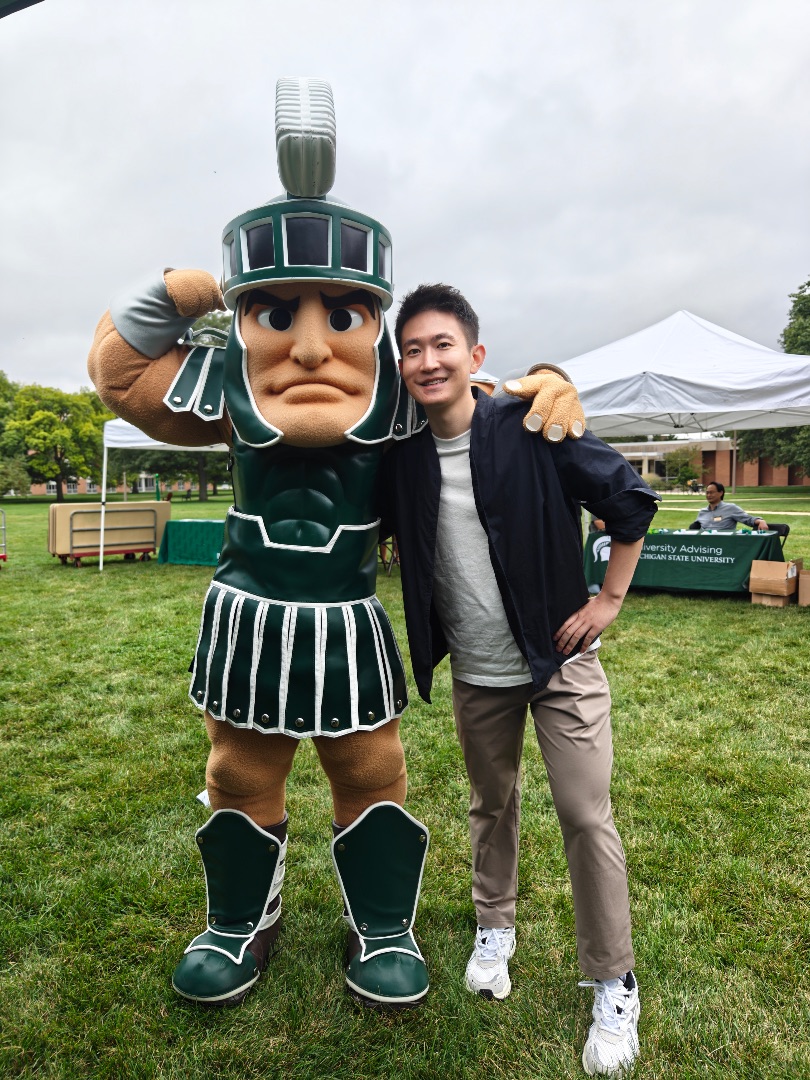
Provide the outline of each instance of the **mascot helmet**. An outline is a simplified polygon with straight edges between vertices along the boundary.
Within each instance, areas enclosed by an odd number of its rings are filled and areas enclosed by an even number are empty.
[[[378,298],[384,311],[392,304],[391,234],[377,221],[327,197],[335,177],[336,135],[333,100],[330,85],[319,79],[281,78],[276,86],[276,140],[279,174],[288,193],[233,219],[223,230],[223,293],[226,305],[235,311],[241,294],[268,282],[329,282],[367,290]],[[374,387],[368,411],[344,436],[357,443],[377,443],[406,434],[405,421],[399,417],[408,406],[401,384],[390,335],[381,314],[379,337],[374,347],[376,363]],[[223,397],[240,440],[255,447],[270,446],[284,435],[261,416],[251,393],[247,372],[245,347],[239,335],[238,320],[234,318],[225,352]]]
[[[276,142],[279,173],[287,193],[233,219],[223,230],[223,296],[228,307],[234,309],[239,294],[268,281],[300,282],[329,281],[367,289],[378,297],[385,311],[392,303],[391,234],[376,220],[326,196],[334,183],[336,148],[335,112],[330,84],[318,79],[281,78],[276,85]]]

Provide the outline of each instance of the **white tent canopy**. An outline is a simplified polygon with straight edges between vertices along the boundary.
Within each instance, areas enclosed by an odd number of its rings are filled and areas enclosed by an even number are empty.
[[[157,449],[163,451],[203,452],[216,451],[227,451],[228,447],[223,443],[200,446],[185,446],[166,443],[153,439],[132,425],[120,418],[105,422],[103,430],[103,458],[100,536],[100,552],[99,569],[103,571],[104,551],[104,532],[107,486],[108,450],[112,448],[117,449]]]
[[[639,332],[569,360],[561,365],[577,388],[591,431],[603,439],[632,435],[660,435],[672,433],[810,425],[810,357],[774,351],[683,310]]]
[[[132,425],[121,419],[114,419],[104,424],[103,436],[105,455],[108,448],[127,449],[156,449],[168,451],[196,452],[203,451],[227,451],[227,447],[225,443],[214,444],[198,447],[185,446],[161,442],[153,439]]]

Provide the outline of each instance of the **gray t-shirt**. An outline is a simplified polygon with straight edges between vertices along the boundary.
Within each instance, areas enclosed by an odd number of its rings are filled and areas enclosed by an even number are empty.
[[[469,431],[449,440],[434,437],[441,469],[441,488],[435,558],[434,601],[448,645],[453,678],[475,685],[510,686],[531,682],[530,670],[512,635],[490,560],[488,539],[478,516],[473,495],[469,455],[470,435]]]
[[[475,685],[502,687],[526,684],[532,681],[530,669],[511,632],[490,558],[488,538],[479,518],[474,499],[469,456],[470,435],[469,431],[452,439],[433,437],[438,453],[441,472],[441,487],[437,531],[433,598],[449,650],[452,675],[455,679]],[[578,659],[583,654],[573,654],[565,663]],[[599,648],[598,638],[590,648]]]

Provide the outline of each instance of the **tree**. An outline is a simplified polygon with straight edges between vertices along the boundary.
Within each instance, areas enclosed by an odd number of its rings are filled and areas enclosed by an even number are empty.
[[[217,484],[229,480],[227,452],[200,451],[191,448],[187,451],[172,452],[156,449],[133,451],[114,451],[110,453],[108,465],[111,475],[118,476],[125,470],[130,474],[145,473],[158,474],[164,483],[197,480],[200,501],[207,500],[209,483],[213,488],[213,494],[217,494]]]
[[[698,474],[694,466],[694,459],[697,452],[693,446],[685,446],[680,449],[664,454],[665,475],[661,484],[659,480],[659,485],[668,489],[675,487],[685,487],[692,480],[697,478]]]
[[[789,315],[788,324],[782,333],[779,342],[785,352],[795,354],[810,355],[810,278],[799,289],[797,293],[789,295],[793,301]]]
[[[777,466],[791,466],[800,470],[805,474],[810,474],[810,426],[783,428],[759,429],[741,432],[737,440],[738,452],[743,461],[753,461],[761,457],[768,458]],[[790,311],[787,325],[780,336],[780,344],[787,353],[810,355],[810,278],[795,293],[790,295],[793,302]]]
[[[805,425],[791,428],[778,428],[740,432],[737,441],[739,455],[743,460],[752,461],[761,457],[770,459],[775,466],[789,466],[802,471],[805,475],[810,475],[810,427]]]
[[[31,481],[24,460],[20,458],[0,458],[0,497],[13,490],[15,494],[29,494]]]
[[[196,321],[191,329],[196,332],[209,328],[224,332],[225,334],[229,332],[233,316],[231,312],[216,311],[207,314]],[[210,346],[215,345],[223,345],[224,341],[217,335],[203,335],[195,339],[196,343]]]
[[[23,459],[30,479],[35,482],[56,481],[58,503],[64,501],[64,482],[84,475],[99,480],[103,451],[103,423],[111,416],[93,391],[70,393],[58,389],[31,385],[20,387],[13,399],[13,406],[0,442],[0,452]]]
[[[19,389],[19,385],[9,380],[4,372],[0,370],[0,438],[4,432],[6,423],[13,409],[13,404],[14,398]]]

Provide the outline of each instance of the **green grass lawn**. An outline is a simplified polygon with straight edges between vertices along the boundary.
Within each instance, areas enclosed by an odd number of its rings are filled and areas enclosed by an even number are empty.
[[[558,828],[536,744],[526,740],[518,949],[510,967],[514,990],[506,1003],[490,1004],[464,991],[462,979],[476,924],[470,899],[465,777],[453,730],[448,672],[442,667],[432,708],[413,697],[403,727],[410,777],[408,809],[430,827],[431,841],[416,931],[430,968],[432,989],[423,1008],[394,1016],[362,1011],[343,993],[341,904],[330,861],[330,797],[311,744],[301,745],[289,790],[290,843],[281,950],[243,1006],[227,1010],[198,1008],[174,996],[170,971],[204,918],[204,887],[193,835],[208,815],[194,797],[203,786],[207,741],[199,715],[187,699],[187,671],[210,569],[108,559],[102,574],[93,559],[80,569],[62,566],[46,552],[47,504],[5,501],[9,561],[0,571],[0,755],[0,1076],[63,1078],[405,1078],[575,1078],[590,1017],[591,991],[578,989],[570,891]],[[616,756],[613,791],[616,819],[627,852],[642,1010],[640,1078],[759,1078],[797,1080],[810,1075],[810,881],[807,870],[810,823],[810,608],[768,609],[737,596],[630,593],[619,621],[603,635],[602,659],[613,689]],[[785,555],[810,558],[810,489],[756,489],[732,497],[748,510],[792,524]],[[655,525],[681,528],[693,520],[702,498],[668,495]],[[378,586],[403,644],[405,640],[397,570]],[[175,504],[174,517],[224,517],[228,499]]]

